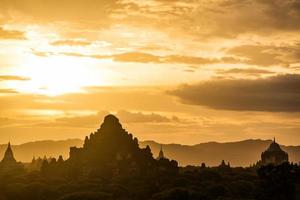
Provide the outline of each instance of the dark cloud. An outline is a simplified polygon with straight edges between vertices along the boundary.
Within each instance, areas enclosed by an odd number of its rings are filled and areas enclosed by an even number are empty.
[[[270,23],[279,29],[283,29],[292,30],[296,29],[299,30],[300,28],[299,19],[300,21],[300,4],[299,0],[277,0],[273,1],[265,0],[256,0],[256,2],[261,4],[265,9],[264,10],[270,21]]]
[[[216,109],[244,111],[245,110],[253,111],[290,112],[300,112],[300,74],[288,74],[286,75],[279,75],[264,79],[257,79],[253,80],[241,79],[229,80],[225,79],[208,81],[193,85],[184,85],[175,90],[169,92],[169,94],[179,97],[182,102],[186,104],[205,106]]]
[[[266,0],[231,0],[225,1],[220,1],[216,4],[214,9],[205,10],[208,16],[208,21],[212,20],[212,24],[214,25],[207,35],[209,37],[213,36],[230,37],[236,37],[237,35],[247,33],[264,35],[287,31],[300,31],[300,17],[299,0],[276,0],[272,1]],[[197,12],[196,16],[203,16],[203,14]]]
[[[15,30],[8,30],[1,27],[0,28],[0,39],[10,39],[21,40],[25,39],[25,37],[24,32],[19,31]]]
[[[0,75],[0,81],[25,81],[30,80],[29,78],[17,76],[11,75]]]

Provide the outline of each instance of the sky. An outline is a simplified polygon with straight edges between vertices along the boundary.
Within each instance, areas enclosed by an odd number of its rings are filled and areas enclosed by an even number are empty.
[[[164,143],[194,144],[211,141],[225,142],[249,139],[272,139],[274,136],[279,143],[287,145],[300,145],[300,0],[294,0],[0,0],[0,143],[11,142],[15,144],[39,140],[61,140],[69,138],[83,138],[99,127],[105,115],[112,113],[118,116],[123,126],[141,140],[153,140]]]

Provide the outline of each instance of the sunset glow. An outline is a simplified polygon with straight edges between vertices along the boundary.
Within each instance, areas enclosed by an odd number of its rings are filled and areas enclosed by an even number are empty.
[[[261,1],[246,2],[242,4],[235,0],[200,1],[120,0],[105,1],[83,0],[70,1],[0,0],[0,143],[6,142],[10,138],[15,138],[15,144],[33,140],[77,138],[96,128],[105,113],[119,113],[121,120],[143,140],[155,140],[167,143],[176,143],[192,144],[208,141],[234,141],[252,138],[270,139],[275,136],[284,144],[294,145],[299,143],[300,117],[299,87],[300,83],[300,43],[299,30],[300,12],[295,0]],[[90,125],[82,126],[81,122],[92,118]],[[22,130],[31,128],[30,133]]]

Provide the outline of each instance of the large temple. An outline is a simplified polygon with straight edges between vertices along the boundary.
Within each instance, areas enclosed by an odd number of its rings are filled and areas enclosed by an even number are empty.
[[[278,165],[289,161],[288,156],[288,154],[284,151],[283,151],[278,143],[276,143],[275,139],[275,137],[273,141],[270,145],[268,149],[261,154],[261,164],[264,165],[272,164],[274,165]]]
[[[104,121],[99,129],[86,137],[83,147],[78,148],[74,147],[70,147],[70,157],[62,164],[60,169],[65,168],[66,172],[73,178],[77,176],[89,176],[98,177],[98,176],[107,178],[117,176],[123,176],[137,174],[149,175],[157,172],[158,171],[164,170],[168,172],[176,171],[178,169],[176,161],[171,161],[167,159],[162,159],[158,160],[154,159],[149,146],[142,148],[139,147],[138,139],[134,137],[123,128],[118,118],[113,115],[109,115],[104,118]],[[44,169],[50,169],[45,171],[49,171],[49,175],[53,172],[63,171],[61,170],[50,170],[51,166],[55,167],[55,164],[44,167]],[[161,152],[161,157],[164,157],[163,153]]]

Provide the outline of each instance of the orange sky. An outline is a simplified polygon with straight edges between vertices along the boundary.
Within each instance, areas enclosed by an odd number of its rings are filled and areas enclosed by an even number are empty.
[[[6,143],[9,139],[13,143],[22,143],[28,141],[50,139],[82,138],[100,125],[105,114],[112,113],[117,114],[126,128],[141,140],[155,140],[159,142],[193,144],[208,141],[233,141],[254,138],[270,139],[275,136],[280,144],[299,145],[300,140],[300,8],[298,0],[252,1],[226,0],[62,0],[0,0],[0,143]]]

